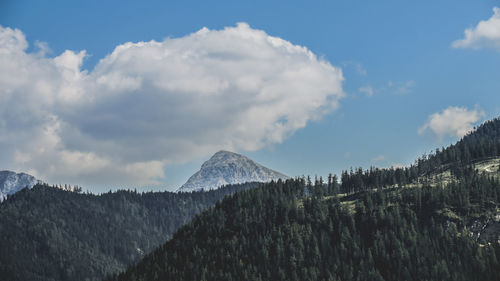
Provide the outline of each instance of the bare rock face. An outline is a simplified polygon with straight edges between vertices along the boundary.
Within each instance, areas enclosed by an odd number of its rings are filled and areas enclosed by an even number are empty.
[[[4,200],[7,196],[13,194],[18,191],[26,187],[31,188],[39,181],[36,178],[28,174],[22,173],[17,173],[10,171],[0,171],[0,202]]]
[[[265,167],[257,163],[245,156],[235,153],[227,151],[219,151],[212,156],[209,160],[202,164],[201,169],[189,178],[187,182],[178,189],[179,192],[188,192],[192,191],[216,189],[224,185],[231,184],[235,184],[249,182],[268,182],[272,180],[285,179],[289,177]]]

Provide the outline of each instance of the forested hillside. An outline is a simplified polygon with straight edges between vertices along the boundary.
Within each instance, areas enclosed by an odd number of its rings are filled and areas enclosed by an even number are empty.
[[[227,186],[214,191],[186,193],[158,192],[139,193],[131,191],[120,191],[97,195],[65,191],[58,188],[38,184],[30,190],[24,189],[11,196],[0,205],[0,280],[102,280],[106,275],[123,270],[140,259],[146,254],[169,239],[174,232],[193,217],[226,195],[258,185],[250,183],[246,184]]]
[[[429,187],[373,192],[363,192],[357,195],[353,209],[335,196],[307,196],[307,190],[321,187],[307,186],[306,181],[301,179],[267,184],[257,189],[241,192],[225,199],[214,208],[198,216],[190,223],[178,231],[171,240],[121,275],[110,280],[382,280],[498,280],[500,276],[500,248],[498,243],[479,245],[474,235],[459,224],[457,220],[467,220],[468,216],[478,216],[496,212],[500,191],[500,184],[495,180],[472,173],[459,182],[442,188]],[[446,208],[457,216],[456,224],[442,213]]]
[[[0,280],[101,280],[107,276],[114,280],[499,280],[500,190],[499,176],[500,120],[496,119],[484,124],[452,146],[437,150],[416,160],[414,165],[402,168],[356,168],[324,179],[297,178],[260,185],[254,183],[228,186],[213,191],[188,193],[119,191],[98,195],[67,191],[44,185],[22,190],[0,204]],[[445,172],[451,176],[444,181],[441,176]],[[478,163],[487,163],[487,169],[482,169]]]
[[[109,279],[114,281],[151,280],[391,280],[500,280],[500,208],[500,184],[497,171],[487,173],[476,168],[473,163],[482,159],[497,159],[500,146],[500,119],[495,119],[484,124],[454,145],[418,159],[410,168],[357,170],[341,174],[341,184],[337,184],[336,176],[330,176],[324,184],[322,178],[312,182],[304,178],[274,182],[227,197],[213,208],[204,212],[178,231],[172,239],[125,272]],[[452,171],[453,177],[449,182],[442,181],[430,183],[427,178],[444,170]]]
[[[401,186],[420,181],[426,181],[430,175],[439,173],[445,171],[450,171],[455,178],[460,178],[466,170],[473,166],[478,160],[493,159],[500,158],[500,119],[497,118],[492,120],[487,121],[472,132],[465,136],[455,144],[445,148],[437,149],[432,153],[428,155],[424,155],[417,159],[414,164],[408,167],[386,168],[381,169],[373,167],[367,170],[360,168],[352,169],[343,171],[340,178],[342,183],[341,192],[346,193],[351,193],[371,189],[394,186],[395,185]],[[498,163],[496,165],[498,171]]]

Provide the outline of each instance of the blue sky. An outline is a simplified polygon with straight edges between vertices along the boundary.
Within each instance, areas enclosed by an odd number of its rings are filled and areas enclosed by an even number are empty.
[[[237,22],[246,22],[251,30],[261,30],[267,34],[307,48],[320,60],[328,62],[336,69],[341,70],[344,79],[341,85],[344,96],[333,95],[339,106],[318,118],[309,118],[305,126],[296,126],[278,137],[263,134],[255,137],[256,143],[237,141],[231,144],[236,150],[267,166],[292,176],[307,174],[325,175],[353,167],[408,165],[423,153],[456,141],[464,129],[500,115],[500,39],[494,36],[484,39],[476,28],[479,22],[492,19],[494,7],[500,7],[500,1],[218,1],[7,1],[0,3],[0,24],[5,28],[17,29],[23,33],[29,45],[25,52],[33,54],[40,51],[34,41],[46,42],[50,50],[41,56],[50,60],[70,50],[76,54],[85,49],[80,69],[97,76],[96,65],[119,45],[130,42],[183,38],[205,27],[212,31],[236,26]],[[210,147],[184,157],[168,153],[156,159],[153,152],[150,157],[115,157],[126,170],[157,170],[149,176],[157,179],[150,182],[134,178],[129,181],[135,185],[174,189],[183,183],[218,148],[227,148],[227,143],[211,140]],[[79,117],[57,111],[51,115],[64,116],[63,126],[77,124],[82,144],[58,135],[63,141],[57,144],[59,153],[87,161],[90,166],[93,160],[103,165],[116,163],[111,153],[107,159],[98,157],[105,152],[106,144],[123,139],[123,131],[129,127],[102,127],[108,133],[99,135],[99,149],[93,150],[94,139],[84,137],[88,116]],[[19,148],[13,145],[3,151],[4,159],[0,159],[0,169],[24,169],[48,180],[75,183],[101,191],[112,185],[112,180],[91,172],[58,179],[57,173],[30,165],[32,156],[16,152]],[[129,138],[119,145],[132,150],[139,146],[153,146],[138,139]],[[465,38],[464,31],[469,28],[478,35],[453,47],[452,43]],[[100,105],[98,109],[112,111],[122,103],[115,101]],[[26,147],[43,147],[45,143],[25,143]],[[119,187],[128,186],[126,182],[116,181]],[[85,108],[88,115],[98,110]],[[9,117],[2,116],[8,128]],[[97,136],[93,129],[87,136]],[[218,118],[227,119],[231,112]],[[171,118],[182,118],[172,112]],[[44,166],[42,159],[34,161]],[[492,22],[491,28],[500,28]],[[121,176],[117,170],[112,175]],[[117,129],[114,135],[108,131]]]

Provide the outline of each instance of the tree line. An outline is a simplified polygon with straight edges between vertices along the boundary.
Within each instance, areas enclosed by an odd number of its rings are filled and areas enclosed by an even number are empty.
[[[173,233],[180,227],[192,219],[195,215],[212,206],[220,199],[229,194],[256,186],[256,182],[246,184],[226,186],[216,190],[185,193],[161,192],[150,192],[142,193],[124,190],[97,195],[87,193],[73,192],[46,185],[37,185],[31,189],[24,189],[11,196],[0,205],[0,279],[13,281],[18,280],[102,280],[106,275],[123,270],[140,260],[143,256],[172,237]]]
[[[161,280],[383,280],[498,280],[500,276],[500,247],[498,243],[486,244],[480,247],[474,237],[465,230],[465,222],[469,218],[495,211],[499,200],[500,184],[497,180],[479,174],[473,170],[457,181],[441,188],[427,186],[409,189],[389,189],[359,192],[349,197],[340,198],[329,192],[327,185],[319,182],[311,183],[303,178],[274,182],[229,196],[179,230],[171,240],[120,275],[109,277],[112,281]],[[442,213],[445,207],[456,214],[455,221]],[[348,201],[355,201],[354,206],[349,206]]]

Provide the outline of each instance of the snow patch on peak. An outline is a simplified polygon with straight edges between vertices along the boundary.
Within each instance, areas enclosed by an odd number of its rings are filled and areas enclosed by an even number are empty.
[[[13,194],[22,189],[26,187],[31,188],[39,181],[34,177],[28,174],[22,173],[17,173],[10,171],[0,171],[0,202],[6,199],[7,195]]]
[[[216,189],[223,185],[250,182],[268,182],[272,180],[285,179],[289,177],[265,167],[257,163],[245,156],[229,151],[221,150],[216,153],[207,161],[202,164],[201,169],[188,179],[188,181],[177,190],[183,192],[197,191],[203,189],[205,190]]]

